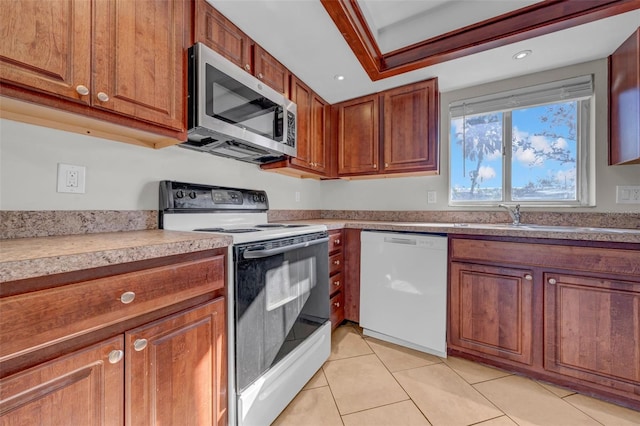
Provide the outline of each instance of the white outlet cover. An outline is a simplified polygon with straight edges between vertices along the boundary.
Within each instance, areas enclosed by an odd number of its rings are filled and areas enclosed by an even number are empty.
[[[428,204],[432,204],[437,203],[437,192],[435,191],[428,191],[427,194],[427,202]]]
[[[86,167],[84,166],[73,165],[58,163],[57,178],[57,192],[62,193],[76,193],[81,194],[85,193],[85,183]],[[72,176],[75,172],[76,175],[72,178],[70,178],[70,173]]]

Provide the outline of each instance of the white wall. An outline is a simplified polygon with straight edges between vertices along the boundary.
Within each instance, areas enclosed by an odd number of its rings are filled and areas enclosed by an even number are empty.
[[[320,181],[296,179],[260,170],[258,166],[177,147],[170,147],[157,150],[1,119],[0,124],[0,210],[154,210],[158,208],[158,181],[165,179],[216,185],[267,190],[271,209],[320,209],[319,189]],[[86,194],[56,193],[57,163],[86,166]],[[300,202],[295,201],[295,191],[300,192]]]
[[[272,209],[395,210],[454,210],[447,206],[448,182],[448,104],[455,100],[590,73],[595,74],[596,160],[596,207],[571,210],[610,212],[639,212],[640,205],[615,204],[615,185],[640,185],[640,165],[607,167],[607,72],[606,59],[584,64],[441,94],[441,174],[437,176],[377,179],[354,181],[318,181],[288,177],[261,171],[257,166],[174,147],[156,150],[0,119],[0,210],[157,210],[157,181],[164,179],[178,180],[225,186],[233,186],[267,190]],[[56,192],[57,162],[87,166],[86,193],[81,195]],[[427,204],[427,193],[430,189],[437,192],[437,204]],[[301,192],[300,202],[295,202],[295,192]]]
[[[440,153],[440,175],[408,178],[395,178],[353,181],[327,181],[322,184],[322,209],[370,210],[470,210],[469,207],[452,208],[448,206],[449,116],[448,105],[454,101],[581,75],[594,74],[595,106],[595,141],[592,141],[595,149],[595,207],[581,208],[556,208],[552,210],[588,211],[593,212],[640,212],[640,205],[622,204],[615,204],[615,185],[640,185],[640,165],[608,166],[607,61],[605,59],[587,63],[539,73],[441,94]],[[437,204],[427,204],[427,191],[437,191]]]

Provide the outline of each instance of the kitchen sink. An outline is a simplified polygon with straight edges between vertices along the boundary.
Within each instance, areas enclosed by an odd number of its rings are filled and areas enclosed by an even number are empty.
[[[533,231],[556,232],[593,232],[597,233],[640,234],[640,230],[616,228],[585,227],[577,226],[546,225],[532,224],[522,224],[518,225],[501,223],[503,224],[477,223],[456,223],[453,227],[465,227],[483,229],[510,230],[520,230],[525,231],[529,230]]]

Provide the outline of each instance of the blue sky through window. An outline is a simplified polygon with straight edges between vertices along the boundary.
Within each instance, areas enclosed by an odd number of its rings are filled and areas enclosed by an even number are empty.
[[[577,101],[514,110],[506,113],[495,113],[465,117],[468,126],[464,129],[466,156],[463,160],[463,137],[462,118],[452,119],[451,124],[451,156],[450,181],[452,201],[515,201],[576,200],[577,142]],[[511,193],[503,198],[502,122],[511,129],[511,143],[504,144],[511,153]]]

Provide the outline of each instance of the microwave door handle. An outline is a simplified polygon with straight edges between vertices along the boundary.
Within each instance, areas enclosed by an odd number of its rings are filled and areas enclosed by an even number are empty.
[[[318,244],[330,241],[328,237],[318,239],[299,243],[270,249],[246,250],[243,254],[244,259],[254,259],[263,258],[287,252],[301,248],[303,248]]]

